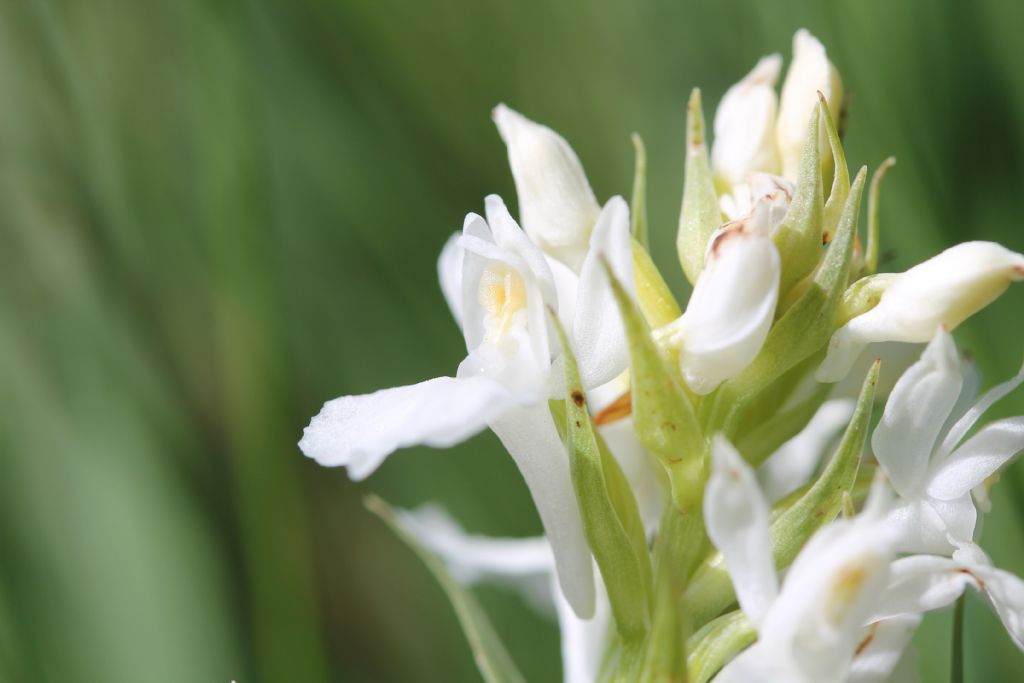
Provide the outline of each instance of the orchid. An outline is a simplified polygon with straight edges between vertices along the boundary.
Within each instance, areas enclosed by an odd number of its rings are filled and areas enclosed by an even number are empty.
[[[960,244],[902,273],[878,273],[878,192],[886,161],[868,184],[866,167],[850,174],[836,120],[844,105],[841,78],[817,38],[800,29],[780,94],[775,89],[784,65],[779,55],[765,57],[721,99],[708,140],[699,90],[692,91],[687,114],[684,188],[676,244],[681,274],[694,288],[684,306],[678,302],[648,242],[645,147],[639,137],[631,205],[616,195],[600,206],[575,152],[563,136],[502,104],[492,111],[516,187],[519,221],[496,194],[485,198],[485,217],[471,213],[442,249],[437,265],[442,292],[465,339],[467,354],[452,376],[328,401],[306,429],[299,447],[321,465],[345,467],[352,479],[365,479],[396,449],[417,445],[448,447],[490,428],[519,467],[544,531],[540,538],[504,539],[469,535],[438,506],[398,512],[374,497],[368,503],[425,561],[452,601],[486,681],[523,680],[474,595],[471,587],[485,581],[510,587],[561,626],[565,680],[814,683],[913,681],[912,635],[928,612],[949,606],[971,585],[994,607],[1014,640],[1024,648],[1024,581],[993,565],[980,547],[978,513],[989,508],[988,489],[1000,471],[1024,446],[1024,416],[1001,419],[974,429],[988,408],[1024,381],[1024,372],[978,396],[980,376],[958,351],[950,331],[1024,278],[1024,255],[991,242]],[[866,192],[870,209],[862,240],[860,206]],[[872,434],[876,400],[885,407]]]
[[[732,661],[715,680],[720,683],[761,680],[817,683],[845,680],[874,602],[888,578],[893,548],[891,536],[884,522],[887,492],[883,483],[877,483],[863,512],[853,520],[840,520],[822,529],[804,546],[788,571],[782,589],[777,586],[768,531],[769,510],[759,492],[753,473],[727,441],[717,440],[714,450],[716,469],[708,486],[726,490],[714,500],[706,498],[709,535],[726,557],[742,609],[759,633],[757,643]],[[760,520],[752,524],[745,516]]]
[[[977,378],[970,374],[966,380],[955,346],[949,333],[939,329],[919,360],[903,375],[894,388],[872,442],[875,456],[888,475],[899,497],[899,504],[890,515],[890,525],[900,533],[900,550],[911,552],[952,553],[955,545],[971,542],[974,537],[977,514],[971,493],[1024,448],[1024,417],[1008,418],[991,423],[966,440],[965,436],[988,408],[1024,381],[1023,373],[994,388],[976,400]]]

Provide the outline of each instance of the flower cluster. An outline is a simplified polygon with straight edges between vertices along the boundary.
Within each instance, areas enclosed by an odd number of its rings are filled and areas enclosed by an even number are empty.
[[[979,395],[979,372],[957,350],[950,331],[1024,276],[1024,256],[989,242],[962,243],[902,273],[878,273],[877,189],[890,160],[877,170],[869,188],[867,225],[862,239],[858,219],[868,171],[849,174],[837,124],[844,100],[840,76],[818,39],[801,29],[780,95],[781,56],[767,56],[724,95],[713,120],[713,144],[708,148],[699,91],[690,96],[678,257],[693,290],[683,310],[648,254],[643,145],[637,141],[637,177],[631,204],[617,196],[599,204],[572,147],[555,132],[500,104],[492,115],[506,147],[518,198],[518,224],[498,195],[486,197],[484,217],[471,212],[441,252],[438,267],[442,291],[465,338],[468,353],[453,375],[328,402],[307,428],[299,447],[322,465],[346,467],[352,479],[366,478],[396,449],[416,445],[449,447],[489,427],[512,456],[535,502],[545,534],[539,539],[494,539],[469,536],[438,507],[395,512],[376,499],[368,503],[424,556],[451,595],[487,680],[517,680],[518,672],[465,587],[486,579],[510,585],[560,620],[566,681],[641,680],[814,683],[904,680],[915,668],[909,642],[924,613],[953,604],[969,586],[990,603],[1017,644],[1024,648],[1024,581],[994,566],[977,544],[990,485],[1024,445],[1024,416],[974,427],[989,407],[1024,381],[1023,373]],[[871,416],[876,404],[885,404],[873,433]],[[896,381],[879,382],[880,365]]]

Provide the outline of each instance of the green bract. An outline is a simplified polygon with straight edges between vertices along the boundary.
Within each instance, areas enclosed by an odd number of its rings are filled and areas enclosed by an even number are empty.
[[[601,443],[586,406],[586,400],[573,352],[556,315],[552,312],[551,317],[562,349],[567,397],[564,402],[565,430],[572,479],[587,539],[601,573],[618,629],[624,639],[633,640],[642,637],[646,630],[649,618],[651,571],[645,537],[636,502],[617,462]]]
[[[677,251],[684,273],[691,283],[695,282],[703,267],[708,241],[714,231],[720,227],[722,220],[710,165],[705,137],[705,125],[701,102],[700,90],[695,88],[690,95],[687,113],[687,139],[685,173],[682,208],[677,239]]]

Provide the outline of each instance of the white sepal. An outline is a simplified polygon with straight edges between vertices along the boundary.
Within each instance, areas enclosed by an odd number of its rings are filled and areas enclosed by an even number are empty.
[[[960,392],[962,380],[959,357],[953,339],[947,332],[941,330],[936,333],[917,363],[910,367],[893,388],[880,421],[872,437],[872,446],[876,457],[885,469],[898,493],[905,498],[913,498],[919,494],[926,482],[931,457],[941,430],[956,402]]]
[[[723,555],[741,607],[755,627],[760,627],[765,614],[777,596],[778,584],[770,542],[770,510],[758,485],[754,473],[724,436],[716,435],[712,445],[712,470],[704,496],[704,512],[708,535],[715,546]]]
[[[592,234],[588,251],[581,268],[572,332],[572,337],[583,384],[587,389],[605,384],[621,374],[628,365],[629,351],[623,322],[605,270],[605,262],[609,265],[615,276],[632,296],[635,290],[628,204],[620,197],[612,197],[603,209]]]
[[[579,268],[586,252],[590,234],[596,222],[600,209],[577,155],[562,137],[549,128],[530,120],[501,103],[493,110],[493,118],[506,145],[517,192],[522,226],[531,239],[547,253],[561,260],[575,270]]]
[[[461,329],[462,323],[462,280],[464,251],[459,244],[461,233],[455,232],[446,242],[439,256],[437,266],[440,285],[444,297],[452,314]]]
[[[782,58],[776,54],[762,58],[750,73],[726,92],[717,108],[714,120],[714,141],[711,152],[711,164],[715,175],[731,187],[745,182],[750,174],[757,172],[777,174],[781,171],[775,137],[775,128],[778,104],[775,88],[781,68]]]
[[[1024,278],[1024,256],[992,242],[975,241],[956,245],[896,276],[883,294],[877,306],[851,320],[835,332],[830,342],[827,356],[817,371],[818,381],[833,382],[843,378],[865,344],[884,341],[921,342],[929,340],[940,326],[950,331],[973,314],[993,301],[1013,282]]]
[[[777,140],[783,175],[793,181],[797,178],[802,150],[807,133],[808,123],[818,101],[818,91],[824,95],[833,116],[838,116],[842,101],[842,83],[838,72],[827,56],[826,51],[822,43],[805,29],[799,29],[793,38],[793,59],[782,88],[777,127]],[[831,150],[823,134],[819,141],[821,158],[824,164],[831,160]]]
[[[1005,465],[1011,458],[1024,449],[1024,417],[1013,417],[988,424],[960,446],[944,461],[938,463],[927,489],[928,495],[940,500],[951,500],[964,496]]]

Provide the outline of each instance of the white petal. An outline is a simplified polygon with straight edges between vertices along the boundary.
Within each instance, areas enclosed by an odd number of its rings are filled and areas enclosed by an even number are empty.
[[[916,555],[899,559],[892,563],[889,582],[876,609],[871,621],[918,614],[950,606],[963,592],[968,585],[977,585],[976,579],[970,574],[963,572],[961,564],[949,558],[932,555]]]
[[[948,503],[931,499],[902,500],[888,513],[887,522],[889,530],[896,538],[896,548],[902,552],[949,554],[954,550],[950,537],[969,541],[976,521],[974,509],[968,498]],[[950,528],[950,521],[955,525]]]
[[[977,535],[976,531],[978,516],[971,494],[969,492],[957,498],[944,500],[928,497],[927,502],[942,520],[948,541],[955,546],[973,542]]]
[[[515,405],[518,399],[499,383],[484,377],[461,379],[441,377],[413,385],[381,390],[368,395],[344,396],[327,402],[306,428],[299,445],[305,455],[326,466],[345,466],[351,478],[358,480],[368,477],[395,449],[416,445],[426,445],[440,448],[449,447],[466,439],[482,430],[488,422]]]
[[[529,603],[543,613],[550,614],[554,609],[551,580],[554,574],[554,561],[550,545],[545,537],[523,538],[494,538],[467,534],[445,510],[436,504],[427,504],[413,511],[399,511],[398,519],[403,528],[418,539],[444,562],[453,579],[465,585],[486,582],[502,584],[520,592]]]
[[[461,233],[456,232],[446,242],[439,257],[437,266],[440,284],[444,297],[456,321],[462,327],[462,288],[463,258],[464,252],[458,243]]]
[[[1024,370],[1010,379],[994,387],[981,396],[975,403],[960,414],[957,420],[949,429],[939,449],[939,456],[944,457],[953,451],[964,436],[984,413],[993,405],[1018,387],[1024,379]],[[981,378],[975,373],[979,384]],[[958,412],[954,410],[954,416]]]
[[[545,257],[526,237],[512,219],[498,196],[489,196],[487,200],[487,210],[493,226],[474,214],[467,216],[463,234],[458,243],[463,250],[462,305],[463,330],[470,354],[459,368],[459,377],[482,375],[491,377],[520,393],[535,393],[538,401],[547,394],[551,363],[551,342],[547,306],[557,305],[557,296],[551,272]],[[512,314],[512,325],[497,324],[481,296],[487,290],[482,283],[489,274],[493,276],[495,267],[513,271],[526,298]],[[497,319],[505,320],[502,313]]]
[[[611,630],[610,607],[603,586],[599,583],[597,587],[596,603],[593,617],[585,620],[579,618],[555,587],[557,613],[561,635],[561,646],[564,683],[593,683],[597,681]]]
[[[537,284],[543,296],[544,303],[553,307],[557,305],[557,295],[548,260],[543,252],[527,235],[514,220],[500,196],[491,194],[485,198],[485,211],[495,244],[515,255],[524,263]]]
[[[755,627],[760,627],[765,614],[776,597],[778,589],[777,578],[770,543],[770,510],[760,490],[753,472],[732,445],[723,437],[719,435],[714,438],[712,450],[713,467],[704,496],[704,512],[708,535],[716,547],[723,555],[741,607]]]
[[[758,471],[758,478],[766,498],[770,501],[777,501],[799,488],[808,482],[820,463],[825,449],[849,421],[855,405],[854,401],[847,399],[838,399],[825,402],[804,429],[772,454]]]
[[[745,182],[750,174],[757,172],[772,173],[781,172],[775,138],[775,126],[778,103],[775,87],[781,69],[782,57],[776,54],[762,58],[750,73],[726,92],[717,109],[714,121],[714,141],[711,153],[712,168],[717,176],[733,187]]]
[[[834,381],[842,377],[865,343],[884,341],[920,342],[929,340],[940,326],[951,330],[999,296],[1012,282],[1024,278],[1024,255],[1013,252],[995,243],[978,241],[959,244],[895,277],[876,307],[850,321],[836,332],[830,343],[828,356],[818,371],[820,381]]]
[[[761,631],[764,647],[785,652],[798,661],[808,681],[842,680],[850,666],[856,646],[863,637],[862,627],[876,609],[881,591],[888,582],[889,566],[893,552],[892,537],[886,526],[884,514],[889,504],[889,493],[883,478],[877,478],[864,509],[856,518],[838,520],[819,530],[804,547],[788,571],[779,596],[766,616]]]
[[[509,160],[515,182],[523,228],[533,241],[547,253],[561,260],[575,270],[579,268],[585,254],[590,234],[597,219],[600,208],[577,156],[565,140],[551,129],[530,120],[502,104],[493,109],[493,118],[508,149]]]
[[[951,500],[965,495],[1006,464],[1011,458],[1024,449],[1024,417],[1015,417],[994,422],[983,428],[953,452],[948,459],[939,464],[928,487],[928,494],[941,500]]]
[[[554,258],[548,257],[547,259],[552,275],[557,297],[557,311],[559,319],[565,329],[571,330],[575,316],[575,310],[580,282],[579,276],[567,266]]]
[[[509,410],[491,423],[491,427],[515,461],[528,487],[553,550],[561,590],[579,617],[588,619],[594,612],[595,589],[591,557],[585,536],[570,475],[567,452],[558,434],[547,406],[543,404]]]
[[[823,45],[805,29],[799,29],[793,38],[793,59],[782,88],[777,129],[777,138],[783,173],[787,178],[796,179],[798,172],[801,153],[806,136],[810,118],[818,101],[817,92],[821,92],[825,97],[833,117],[839,117],[842,98],[842,85],[838,72],[828,59]],[[820,144],[823,163],[831,158],[831,151],[823,135]]]
[[[599,218],[592,234],[589,250],[581,268],[575,319],[572,328],[572,337],[584,387],[589,388],[607,383],[623,372],[628,364],[629,352],[621,315],[609,282],[602,259],[610,265],[617,279],[632,293],[634,289],[633,263],[628,206],[621,197],[613,197],[606,205]]]
[[[1009,572],[994,567],[976,566],[971,568],[984,582],[984,591],[994,609],[1018,648],[1024,650],[1024,581]]]
[[[754,231],[748,223],[730,225],[717,232],[710,241],[704,269],[698,278],[685,313],[674,325],[670,336],[680,348],[680,365],[685,380],[692,390],[700,395],[710,393],[722,382],[738,374],[750,364],[759,352],[770,329],[777,301],[780,270],[779,255],[771,239]]]
[[[910,368],[897,383],[889,397],[882,418],[873,435],[872,442],[874,454],[890,478],[896,491],[905,498],[914,498],[926,483],[932,453],[940,430],[950,413],[959,395],[961,384],[958,355],[951,336],[940,328],[922,355],[921,360]]]
[[[868,627],[867,635],[858,647],[850,672],[849,683],[885,683],[890,680],[921,620],[920,615],[907,615],[876,622]]]

